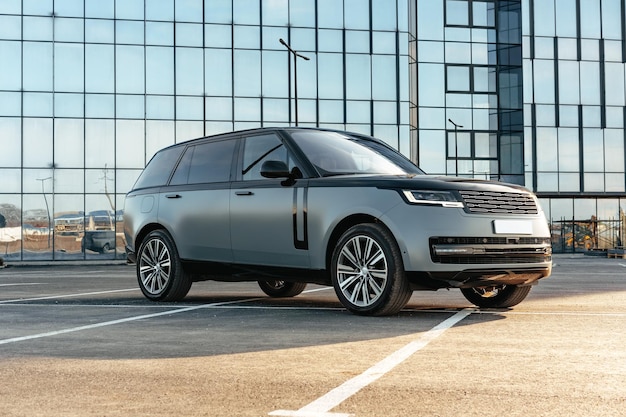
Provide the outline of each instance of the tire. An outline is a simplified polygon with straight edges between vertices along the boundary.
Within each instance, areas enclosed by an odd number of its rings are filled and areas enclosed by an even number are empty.
[[[334,249],[331,261],[331,278],[336,294],[343,305],[350,311],[356,314],[377,316],[397,314],[405,305],[413,294],[405,275],[401,254],[393,235],[384,227],[380,225],[367,223],[354,226],[349,229],[341,236]]]
[[[163,230],[156,230],[149,233],[141,244],[137,258],[137,277],[139,286],[145,297],[153,301],[178,301],[184,298],[188,293],[192,283],[190,276],[184,271],[175,245],[169,234]]]
[[[528,286],[502,285],[503,286],[489,287],[467,288],[460,289],[462,293],[468,301],[482,308],[506,308],[515,306],[524,300],[529,293],[532,287]]]
[[[303,292],[307,285],[306,283],[296,282],[289,282],[278,280],[271,280],[269,281],[258,281],[258,285],[265,294],[271,297],[293,297],[298,295]]]
[[[104,254],[108,252],[110,249],[110,247],[108,243],[105,243],[105,244],[102,248],[100,253]]]

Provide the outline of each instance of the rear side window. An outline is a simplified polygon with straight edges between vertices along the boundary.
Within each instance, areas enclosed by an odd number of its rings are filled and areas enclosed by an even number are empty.
[[[172,185],[194,184],[203,183],[226,182],[230,180],[231,166],[236,142],[233,140],[225,140],[227,141],[211,142],[188,147],[170,183]]]
[[[152,158],[142,173],[135,184],[134,189],[154,187],[165,185],[169,177],[174,166],[182,153],[183,147],[175,147],[173,148],[169,148],[159,152]]]

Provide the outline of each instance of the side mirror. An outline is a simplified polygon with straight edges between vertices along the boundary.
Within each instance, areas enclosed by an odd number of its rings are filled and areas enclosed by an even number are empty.
[[[261,169],[261,175],[266,178],[290,178],[291,174],[287,165],[284,161],[270,160],[263,162]]]

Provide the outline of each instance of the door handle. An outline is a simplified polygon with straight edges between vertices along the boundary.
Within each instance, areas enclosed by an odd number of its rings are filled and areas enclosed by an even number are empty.
[[[168,194],[167,193],[166,198],[170,199],[174,199],[181,198],[182,196],[178,194]]]
[[[235,194],[239,196],[248,196],[253,195],[253,192],[249,191],[236,191]]]

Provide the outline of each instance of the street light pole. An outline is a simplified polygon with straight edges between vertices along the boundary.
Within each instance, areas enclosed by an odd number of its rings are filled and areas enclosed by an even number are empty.
[[[455,139],[455,166],[456,174],[457,178],[459,176],[458,167],[458,147],[457,132],[457,128],[463,128],[463,126],[457,124],[449,118],[448,121],[452,124],[454,125]]]
[[[298,98],[297,85],[298,87],[297,80],[297,58],[299,57],[303,59],[308,61],[309,58],[300,54],[296,51],[291,48],[281,37],[278,41],[287,48],[289,52],[293,54],[294,60],[294,82],[295,104],[295,125],[298,126]],[[291,102],[291,83],[289,83],[289,102]]]
[[[42,194],[43,194],[44,199],[46,207],[48,223],[48,228],[47,232],[48,238],[48,248],[50,247],[50,243],[51,223],[49,207],[46,194],[45,195],[44,186],[44,182],[53,178],[51,177],[47,177],[45,178],[37,178],[38,181],[41,181]]]

